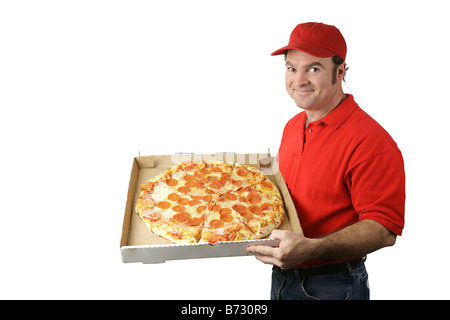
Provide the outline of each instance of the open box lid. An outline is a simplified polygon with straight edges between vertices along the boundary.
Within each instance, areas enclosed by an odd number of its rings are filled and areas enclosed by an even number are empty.
[[[298,233],[302,233],[302,231],[295,208],[284,180],[278,169],[278,164],[275,158],[266,153],[258,154],[241,154],[229,153],[207,154],[178,153],[173,155],[161,155],[139,156],[134,159],[130,179],[120,247],[123,262],[159,263],[168,260],[250,255],[246,252],[246,247],[250,245],[261,245],[278,246],[279,240],[265,239],[225,242],[220,242],[214,246],[207,243],[181,244],[174,244],[168,240],[160,237],[149,231],[142,220],[136,214],[134,205],[140,193],[140,185],[154,176],[180,162],[185,161],[206,160],[204,161],[214,160],[245,164],[258,168],[276,184],[282,196],[286,211],[286,217],[278,229],[291,230]]]

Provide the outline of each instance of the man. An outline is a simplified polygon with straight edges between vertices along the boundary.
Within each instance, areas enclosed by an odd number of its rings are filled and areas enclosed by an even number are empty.
[[[344,38],[336,27],[320,23],[305,23],[299,25],[292,31],[288,45],[276,51],[272,55],[285,54],[286,66],[286,89],[297,105],[304,110],[292,118],[285,127],[277,157],[280,169],[295,204],[304,235],[289,231],[273,230],[271,238],[280,240],[279,247],[249,246],[248,252],[256,253],[256,258],[264,263],[273,264],[271,299],[369,299],[368,275],[364,263],[366,254],[384,247],[394,245],[397,235],[401,235],[404,224],[405,180],[403,159],[401,153],[387,132],[358,106],[352,95],[343,93],[342,84],[346,71],[345,59],[347,50]]]

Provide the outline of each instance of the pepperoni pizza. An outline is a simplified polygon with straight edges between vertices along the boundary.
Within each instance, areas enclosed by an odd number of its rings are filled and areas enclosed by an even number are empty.
[[[213,244],[222,241],[231,241],[257,239],[267,236],[271,231],[279,226],[284,218],[284,208],[281,196],[276,186],[259,170],[249,166],[218,161],[196,161],[180,163],[173,167],[168,169],[140,186],[141,192],[136,204],[136,210],[139,216],[152,232],[175,243],[187,243],[206,242]]]

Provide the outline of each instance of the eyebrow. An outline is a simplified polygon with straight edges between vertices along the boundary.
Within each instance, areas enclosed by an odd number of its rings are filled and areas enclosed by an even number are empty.
[[[305,69],[308,69],[315,66],[323,67],[321,68],[325,69],[325,66],[319,62],[315,62],[311,63],[305,66]],[[286,66],[289,66],[294,67],[294,65],[288,61],[286,61]]]
[[[319,62],[313,62],[313,63],[306,65],[305,68],[308,69],[312,67],[317,66],[322,67],[324,69],[326,68]]]

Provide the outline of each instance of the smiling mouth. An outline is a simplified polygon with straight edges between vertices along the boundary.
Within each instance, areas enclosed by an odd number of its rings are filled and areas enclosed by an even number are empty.
[[[300,90],[294,89],[296,94],[301,95],[306,95],[310,94],[314,92],[314,90]]]

